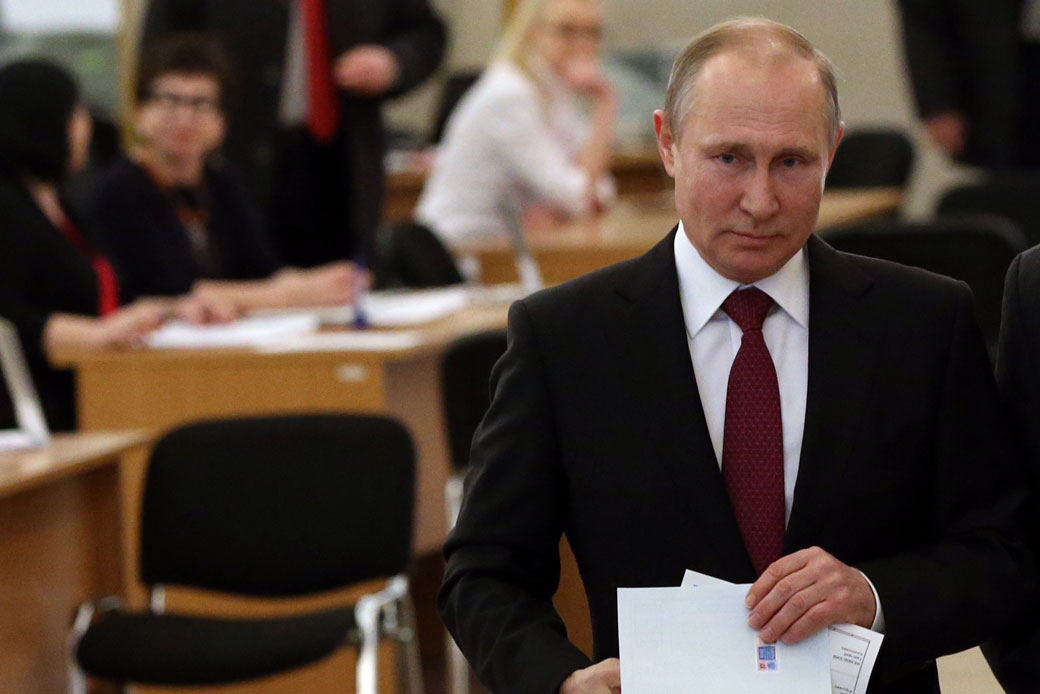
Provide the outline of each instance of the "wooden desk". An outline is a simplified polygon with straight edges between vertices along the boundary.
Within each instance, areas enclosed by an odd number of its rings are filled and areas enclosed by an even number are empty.
[[[641,255],[662,239],[678,221],[671,192],[646,196],[633,196],[620,200],[616,206],[603,216],[554,228],[529,229],[526,235],[529,247],[539,264],[546,284],[554,285],[617,262]],[[899,188],[830,191],[823,196],[817,227],[821,229],[896,210],[902,201],[902,192]],[[489,284],[518,281],[512,245],[502,238],[470,243],[456,249],[459,254],[475,256],[481,263],[483,281]]]
[[[0,453],[0,691],[22,694],[58,694],[65,691],[65,640],[76,608],[84,601],[107,595],[124,595],[125,583],[120,558],[120,467],[130,461],[142,459],[147,436],[136,433],[97,433],[57,436],[46,448]]]

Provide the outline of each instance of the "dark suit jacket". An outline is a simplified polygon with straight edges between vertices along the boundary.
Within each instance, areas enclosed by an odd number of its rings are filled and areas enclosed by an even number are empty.
[[[229,127],[225,151],[229,159],[243,172],[252,191],[265,202],[270,188],[274,153],[273,137],[276,129],[286,48],[289,4],[287,0],[151,0],[144,24],[142,46],[166,33],[190,30],[211,32],[222,40],[236,65],[236,86],[225,98]],[[380,43],[393,50],[400,64],[400,76],[389,97],[407,91],[427,78],[439,66],[445,47],[445,28],[425,0],[326,0],[330,53],[334,57],[359,44]],[[344,136],[340,140],[344,159],[349,163],[349,188],[343,192],[348,197],[362,249],[369,245],[380,218],[384,190],[382,168],[385,140],[381,120],[381,99],[356,97],[340,93],[340,116]]]
[[[1020,163],[1020,139],[1023,133],[1023,71],[1019,25],[1022,0],[898,0],[902,15],[904,47],[919,113],[923,119],[953,109],[963,112],[968,122],[966,150],[961,159],[967,163],[996,168],[1013,167]]]
[[[189,292],[197,279],[248,280],[269,277],[279,266],[271,244],[255,211],[246,198],[237,180],[222,168],[207,165],[202,186],[208,210],[207,231],[216,264],[209,272],[196,266],[188,234],[171,199],[141,166],[127,159],[121,159],[105,172],[92,197],[90,209],[96,243],[116,266],[120,279],[121,298],[127,303],[141,296],[173,296]]]
[[[32,376],[41,399],[48,425],[55,430],[74,430],[76,423],[72,373],[66,370],[55,370],[48,361],[43,351],[43,330],[52,313],[61,313],[97,316],[99,299],[97,277],[89,259],[69,242],[58,228],[54,227],[32,199],[23,184],[7,179],[0,179],[0,315],[13,322],[18,331]]]
[[[494,400],[474,440],[465,503],[445,549],[448,563],[439,601],[442,617],[483,681],[497,694],[549,694],[588,659],[568,641],[550,599],[559,583],[558,540],[565,531],[577,559],[590,604],[597,660],[617,655],[616,587],[677,586],[686,568],[742,583],[756,579],[737,526],[707,430],[687,345],[671,234],[648,254],[517,302],[510,311],[509,347],[493,373]],[[938,692],[934,657],[975,645],[1011,617],[1033,574],[1012,516],[1022,502],[1017,466],[998,414],[996,388],[965,284],[887,262],[838,253],[814,236],[808,244],[810,271],[809,374],[804,439],[785,552],[817,545],[866,573],[879,591],[888,631],[871,692]]]
[[[1027,525],[1035,552],[1040,550],[1040,508],[1037,501],[1040,490],[1040,245],[1020,255],[1013,261],[1006,278],[997,367],[997,380],[1007,408],[1015,440],[1027,465],[1029,483],[1032,491],[1032,502],[1027,514]],[[1024,610],[1026,616],[1020,623],[984,649],[996,675],[1009,694],[1023,694],[1036,691],[1040,670],[1040,593],[1034,586],[1033,610]]]

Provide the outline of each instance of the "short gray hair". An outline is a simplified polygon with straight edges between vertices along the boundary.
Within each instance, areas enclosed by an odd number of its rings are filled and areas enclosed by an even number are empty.
[[[682,132],[680,125],[692,106],[693,91],[700,71],[710,59],[728,50],[745,48],[766,42],[776,42],[796,55],[812,61],[816,66],[826,94],[826,116],[832,141],[836,141],[841,127],[841,113],[837,90],[836,70],[832,62],[811,44],[807,38],[795,29],[775,21],[759,17],[741,17],[717,24],[693,38],[680,53],[674,63],[668,85],[664,110],[667,121],[676,137]]]

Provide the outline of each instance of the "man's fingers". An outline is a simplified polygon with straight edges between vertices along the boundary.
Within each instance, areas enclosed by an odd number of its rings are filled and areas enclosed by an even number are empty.
[[[748,619],[749,626],[755,629],[762,629],[780,613],[787,609],[790,613],[789,603],[797,597],[796,603],[800,604],[804,597],[800,597],[817,579],[816,574],[807,568],[803,568],[786,576],[775,583],[770,591],[761,599],[756,604]],[[781,632],[775,632],[776,636]]]
[[[610,658],[599,664],[603,669],[601,673],[602,677],[602,683],[613,689],[614,687],[620,688],[620,661],[616,658]]]
[[[835,604],[826,601],[818,603],[808,610],[779,636],[784,643],[792,644],[800,642],[815,633],[841,620],[836,617]]]
[[[746,603],[749,608],[754,609],[762,598],[769,594],[776,584],[787,576],[805,567],[814,554],[815,547],[810,549],[802,550],[780,558],[768,567],[748,591],[746,598]]]
[[[790,596],[776,613],[765,623],[760,632],[760,638],[767,643],[772,643],[783,634],[787,633],[791,626],[797,622],[806,614],[828,599],[829,588],[819,583],[813,583],[805,588]]]

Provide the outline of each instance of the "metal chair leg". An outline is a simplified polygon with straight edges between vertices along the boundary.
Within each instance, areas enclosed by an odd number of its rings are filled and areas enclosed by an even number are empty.
[[[361,640],[356,671],[356,694],[378,694],[378,660],[379,622],[381,607],[378,600],[366,595],[359,600],[355,608],[356,619],[360,632]]]
[[[465,657],[449,633],[445,630],[447,669],[449,680],[449,694],[470,694],[470,667]],[[451,531],[454,527],[461,509],[463,497],[463,477],[460,473],[448,479],[445,488],[447,530]]]

